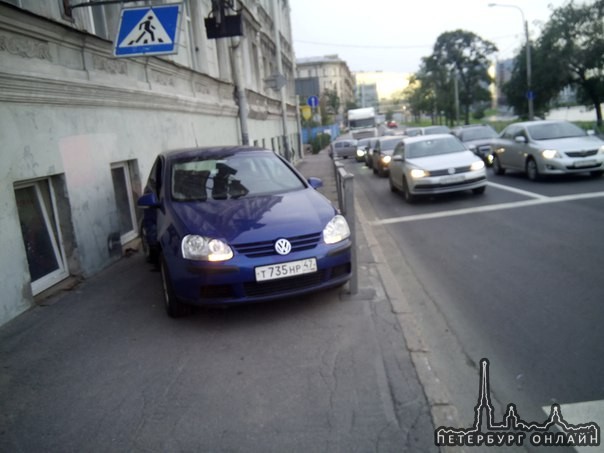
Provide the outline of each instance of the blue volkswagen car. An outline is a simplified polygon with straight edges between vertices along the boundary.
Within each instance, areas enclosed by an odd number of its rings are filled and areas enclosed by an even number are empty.
[[[351,242],[348,224],[327,199],[317,191],[322,181],[315,178],[305,179],[294,167],[270,150],[240,146],[186,149],[161,153],[154,163],[143,195],[138,199],[138,205],[144,209],[141,237],[149,261],[155,262],[160,267],[166,309],[169,316],[178,317],[188,314],[194,305],[224,305],[263,301],[296,296],[345,284],[351,276]]]

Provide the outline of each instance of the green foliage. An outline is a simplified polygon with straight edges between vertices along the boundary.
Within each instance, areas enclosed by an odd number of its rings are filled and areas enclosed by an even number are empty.
[[[431,55],[423,58],[420,70],[415,75],[405,93],[405,97],[414,116],[418,117],[420,112],[426,112],[438,116],[442,111],[451,124],[455,117],[456,107],[455,92],[467,124],[470,120],[471,107],[476,103],[489,100],[490,96],[488,86],[492,81],[488,73],[490,62],[490,56],[498,50],[494,44],[481,38],[472,32],[461,30],[442,33],[437,39]]]
[[[318,153],[323,149],[327,147],[331,142],[331,135],[322,133],[321,134],[317,134],[317,136],[311,140],[312,151],[314,155]]]
[[[600,0],[578,4],[571,0],[553,11],[538,40],[531,48],[532,91],[535,93],[534,102],[536,116],[542,116],[555,100],[561,90],[568,86],[576,87],[579,100],[585,105],[594,107],[598,124],[602,125],[602,113],[599,106],[604,100],[604,1]],[[526,110],[526,50],[525,47],[515,59],[511,80],[504,87],[504,92],[516,113],[522,116]]]

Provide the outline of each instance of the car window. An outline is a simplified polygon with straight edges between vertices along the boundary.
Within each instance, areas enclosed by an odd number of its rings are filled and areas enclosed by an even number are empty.
[[[409,158],[418,158],[439,155],[465,151],[466,149],[462,143],[457,139],[451,136],[450,138],[445,138],[430,140],[422,140],[407,144],[406,157]]]
[[[459,135],[462,141],[469,141],[476,140],[494,138],[498,136],[495,130],[488,126],[483,127],[473,127],[462,131]]]
[[[401,136],[396,138],[387,140],[384,140],[380,142],[381,146],[381,150],[393,150],[395,147],[402,140]]]
[[[517,134],[522,130],[517,126],[508,126],[502,133],[502,137],[504,138],[513,140],[515,136],[519,135]]]
[[[404,153],[404,144],[403,142],[399,142],[395,148],[393,155],[401,155],[401,157]]]
[[[527,126],[527,130],[532,139],[537,140],[546,140],[563,138],[578,137],[585,136],[586,134],[582,129],[572,123],[558,122],[551,123],[543,123]]]
[[[172,163],[171,172],[171,198],[176,201],[205,201],[209,198],[217,200],[250,196],[273,194],[302,189],[306,187],[302,180],[282,161],[277,157],[267,153],[266,155],[251,154],[247,155],[235,155],[221,160],[197,158],[181,160]]]
[[[424,134],[427,135],[445,133],[449,133],[450,129],[446,126],[431,126],[424,128]]]
[[[152,192],[159,196],[161,192],[161,182],[162,162],[161,157],[158,157],[151,168],[145,189],[145,192]]]

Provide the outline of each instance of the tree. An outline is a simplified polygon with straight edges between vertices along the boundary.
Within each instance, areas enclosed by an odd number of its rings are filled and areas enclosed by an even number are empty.
[[[580,101],[587,106],[591,106],[595,108],[598,127],[602,125],[602,113],[600,105],[604,100],[604,0],[599,0],[589,4],[577,5],[572,1],[553,11],[551,18],[546,25],[539,41],[542,52],[548,54],[549,59],[555,60],[558,64],[562,80],[558,82],[559,91],[567,85],[576,86]]]
[[[325,100],[326,108],[332,112],[329,112],[335,115],[339,114],[340,102],[340,98],[335,90],[326,88],[323,93],[323,96]]]
[[[532,83],[534,94],[535,111],[545,115],[551,104],[565,87],[571,86],[576,88],[579,102],[595,109],[598,127],[602,125],[602,112],[600,106],[604,99],[604,0],[599,0],[586,4],[577,5],[571,0],[563,6],[554,10],[549,20],[545,25],[540,37],[531,49],[532,63]],[[526,75],[525,51],[524,48],[515,59],[511,80],[503,88],[504,92],[516,112],[523,112],[526,105]]]
[[[489,74],[490,56],[497,51],[497,47],[492,43],[469,31],[461,30],[456,30],[443,33],[437,38],[432,54],[424,60],[426,72],[434,86],[437,104],[450,120],[454,118],[455,106],[455,86],[456,82],[460,106],[463,110],[465,122],[470,123],[470,110],[475,103],[490,100],[490,95],[488,87],[492,80]]]

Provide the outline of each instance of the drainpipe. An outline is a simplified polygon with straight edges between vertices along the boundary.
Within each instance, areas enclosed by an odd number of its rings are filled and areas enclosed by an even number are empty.
[[[279,6],[279,0],[272,0],[272,5],[274,21],[274,37],[277,57],[276,60],[278,73],[283,75],[282,52],[281,53],[280,24],[281,16]],[[286,160],[291,161],[291,156],[289,142],[289,136],[287,124],[286,88],[287,84],[286,84],[278,90],[280,91],[282,119],[282,124],[283,142],[285,150],[284,156]]]
[[[232,60],[233,76],[235,87],[235,95],[239,110],[239,117],[241,133],[241,143],[245,146],[249,145],[248,120],[248,106],[244,83],[242,58],[241,51],[241,43],[244,36],[240,37],[231,37]]]

